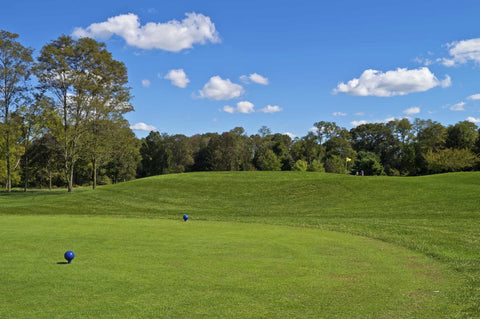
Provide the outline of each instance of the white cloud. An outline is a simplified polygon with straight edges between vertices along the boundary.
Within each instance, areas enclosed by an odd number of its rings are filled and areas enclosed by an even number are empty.
[[[273,106],[271,105],[267,105],[266,107],[260,110],[260,112],[267,113],[272,113],[281,112],[282,110],[282,108],[277,105]]]
[[[363,116],[366,114],[363,112],[358,112],[354,114],[357,116]]]
[[[432,60],[428,58],[422,58],[418,57],[414,59],[414,62],[416,62],[420,64],[422,64],[426,66],[432,65],[435,61]]]
[[[223,110],[228,113],[234,114],[238,113],[242,113],[246,114],[255,112],[254,108],[254,104],[250,103],[252,102],[244,101],[242,101],[237,103],[237,107],[225,106],[224,106]]]
[[[252,82],[263,85],[268,85],[269,83],[269,79],[259,74],[255,73],[254,73],[247,76],[248,75],[242,75],[240,78],[240,79],[243,83],[248,84],[251,82]]]
[[[359,120],[361,121],[354,121],[350,122],[350,125],[354,127],[364,124],[367,124],[367,121],[363,120]]]
[[[151,125],[146,124],[142,122],[140,122],[135,124],[131,126],[130,125],[130,129],[140,131],[157,131],[157,128]]]
[[[440,58],[436,60],[439,62],[440,62],[445,66],[450,67],[455,65],[455,60],[451,59],[444,58],[440,59]]]
[[[159,49],[167,51],[176,52],[186,49],[192,48],[194,44],[204,44],[208,42],[216,43],[220,42],[219,35],[209,17],[202,14],[190,13],[186,13],[186,18],[181,21],[173,20],[163,23],[158,23],[150,22],[141,26],[137,15],[131,13],[108,18],[107,22],[94,23],[86,28],[75,28],[71,36],[80,38],[85,37],[96,38],[104,40],[108,39],[114,35],[122,37],[128,45],[143,49]]]
[[[472,39],[454,42],[447,44],[449,48],[449,53],[452,58],[450,59],[442,59],[444,65],[448,66],[452,66],[456,64],[462,64],[471,61],[478,63],[480,63],[480,38]]]
[[[451,106],[449,109],[453,111],[463,111],[466,109],[464,108],[465,102],[460,102],[456,104]]]
[[[292,139],[294,139],[298,136],[294,134],[289,132],[285,132],[284,134],[283,132],[283,135],[287,135],[288,136]]]
[[[480,118],[468,117],[466,120],[473,123],[480,123]]]
[[[479,94],[475,94],[468,97],[467,98],[467,99],[472,100],[480,100],[480,92]]]
[[[240,96],[244,93],[244,89],[241,85],[233,83],[228,79],[224,80],[219,76],[214,76],[204,85],[203,89],[199,91],[199,98],[207,98],[213,100],[226,100],[236,98]]]
[[[346,83],[341,83],[332,91],[335,93],[346,93],[351,95],[364,96],[371,96],[388,97],[402,95],[417,92],[423,92],[438,86],[447,87],[451,85],[451,78],[447,75],[445,79],[441,81],[426,67],[417,69],[409,70],[405,68],[399,68],[393,71],[388,71],[384,73],[380,71],[369,69],[364,71],[360,77],[352,79]]]
[[[385,119],[380,121],[377,121],[377,123],[386,123],[397,120],[397,119],[401,119],[402,118],[389,117]]]
[[[151,82],[149,80],[145,79],[143,80],[142,81],[142,86],[148,88],[151,84]]]
[[[313,127],[308,130],[310,132],[316,133],[320,130],[316,127]]]
[[[172,69],[174,70],[170,70],[164,78],[171,81],[172,85],[176,86],[180,88],[185,88],[190,81],[187,76],[183,69]]]
[[[333,112],[332,115],[335,116],[347,116],[347,113],[339,112]]]
[[[410,108],[409,108],[403,111],[404,114],[409,115],[414,115],[420,113],[420,108],[418,107],[412,107]]]

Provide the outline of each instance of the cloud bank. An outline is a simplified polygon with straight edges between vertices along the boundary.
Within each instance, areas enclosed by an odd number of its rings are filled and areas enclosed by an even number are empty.
[[[350,95],[363,96],[372,96],[387,97],[403,95],[416,92],[423,92],[438,86],[447,87],[451,85],[451,78],[447,75],[445,79],[440,81],[427,67],[417,69],[409,70],[405,68],[399,68],[393,71],[383,72],[371,69],[365,70],[359,78],[355,78],[345,83],[340,83],[333,91],[333,93],[345,93]]]
[[[173,20],[163,23],[159,23],[149,22],[142,26],[139,21],[139,17],[132,13],[110,17],[106,22],[94,23],[84,29],[79,27],[74,29],[72,36],[80,38],[85,37],[106,40],[115,35],[124,39],[128,45],[142,49],[159,49],[172,52],[178,52],[182,50],[192,48],[194,44],[216,43],[220,42],[220,38],[215,26],[208,17],[202,14],[190,13],[186,13],[186,18],[181,21]]]

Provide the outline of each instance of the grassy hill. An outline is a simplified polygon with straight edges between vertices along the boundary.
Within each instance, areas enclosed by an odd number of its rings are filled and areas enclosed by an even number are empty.
[[[461,304],[462,312],[465,317],[480,317],[480,308],[477,301],[480,297],[480,262],[478,257],[480,216],[480,173],[461,173],[407,178],[342,176],[330,174],[291,172],[226,172],[222,173],[195,173],[159,176],[101,188],[95,191],[81,189],[72,194],[61,191],[37,191],[26,193],[0,194],[0,215],[74,215],[80,218],[89,216],[149,218],[179,220],[184,213],[189,214],[192,222],[237,222],[301,227],[337,231],[377,239],[403,247],[439,261],[455,274],[461,276],[465,282],[450,298],[450,302]]]

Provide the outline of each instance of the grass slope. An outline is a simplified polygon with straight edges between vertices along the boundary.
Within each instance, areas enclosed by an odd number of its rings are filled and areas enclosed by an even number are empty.
[[[60,216],[3,216],[0,238],[3,246],[0,267],[0,289],[1,295],[0,318],[272,318],[438,318],[458,311],[458,307],[450,303],[449,298],[459,286],[457,278],[425,256],[378,241],[340,233],[290,227],[242,223],[199,221],[185,223],[181,221]],[[64,264],[62,253],[69,249],[75,250],[76,256],[71,265]]]
[[[197,173],[160,176],[102,188],[95,191],[83,190],[68,195],[64,191],[5,194],[0,194],[0,214],[56,214],[177,219],[187,212],[193,220],[241,222],[309,227],[361,235],[396,244],[439,260],[466,279],[465,289],[459,289],[453,301],[462,304],[464,317],[480,317],[480,262],[478,258],[480,205],[480,173],[461,173],[409,178],[343,176],[317,173],[285,172],[228,172],[224,173]]]

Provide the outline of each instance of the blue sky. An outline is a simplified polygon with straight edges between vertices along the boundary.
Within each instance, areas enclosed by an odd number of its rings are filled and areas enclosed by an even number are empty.
[[[401,117],[432,119],[446,125],[465,120],[480,123],[480,1],[373,1],[281,1],[260,0],[226,1],[122,1],[24,1],[0,2],[0,29],[20,34],[20,41],[38,52],[45,43],[61,35],[90,36],[106,43],[109,51],[127,66],[135,111],[126,116],[138,136],[145,136],[152,127],[161,132],[190,135],[199,133],[227,131],[237,126],[243,126],[248,134],[255,134],[264,124],[274,132],[285,133],[300,137],[306,135],[316,121],[331,121],[348,128],[367,122],[379,122]]]

